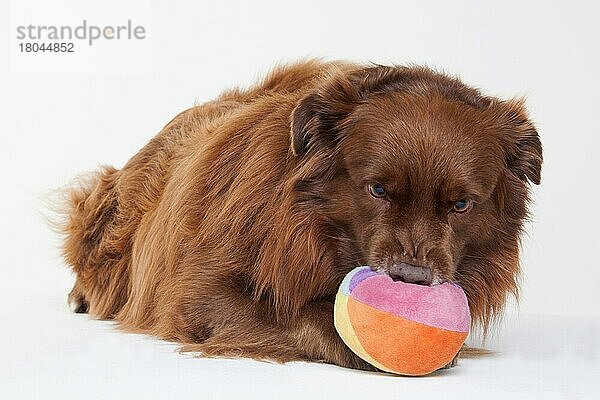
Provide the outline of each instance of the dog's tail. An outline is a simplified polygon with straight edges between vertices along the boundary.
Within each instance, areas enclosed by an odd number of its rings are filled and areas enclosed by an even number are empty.
[[[113,223],[117,212],[118,200],[115,186],[118,170],[111,167],[103,167],[100,171],[78,178],[73,185],[63,190],[62,196],[63,200],[58,213],[60,219],[55,226],[64,237],[62,252],[66,262],[78,275],[87,269],[98,267],[106,251],[106,238],[105,231],[109,229]]]

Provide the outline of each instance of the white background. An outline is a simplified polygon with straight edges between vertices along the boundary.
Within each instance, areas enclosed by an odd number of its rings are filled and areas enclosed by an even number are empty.
[[[341,395],[423,394],[429,389],[465,399],[484,389],[490,395],[525,397],[542,394],[546,398],[587,396],[597,382],[600,352],[600,265],[598,261],[599,235],[599,156],[600,64],[598,10],[593,2],[531,1],[506,0],[501,2],[471,1],[299,1],[140,2],[123,10],[116,1],[80,2],[78,9],[68,8],[69,1],[38,1],[57,5],[55,11],[92,19],[101,7],[103,19],[115,15],[149,20],[145,45],[150,45],[150,62],[137,72],[114,74],[120,59],[103,58],[106,71],[98,73],[10,73],[9,55],[15,34],[9,27],[30,22],[10,21],[7,1],[0,2],[0,165],[1,182],[0,259],[0,336],[4,349],[0,350],[0,398],[107,397],[141,398],[164,397],[160,392],[206,394],[211,397],[284,395],[290,397]],[[217,95],[223,88],[250,84],[277,63],[303,57],[320,57],[384,63],[421,63],[443,69],[490,94],[505,97],[524,95],[545,147],[542,186],[534,188],[532,215],[523,244],[523,281],[520,308],[511,305],[506,329],[499,329],[491,345],[503,349],[502,356],[486,360],[468,360],[450,374],[422,379],[396,379],[352,372],[333,367],[298,364],[281,366],[249,361],[193,360],[173,353],[174,345],[112,331],[108,324],[69,314],[64,303],[73,279],[58,256],[58,240],[45,224],[43,203],[52,189],[65,185],[78,174],[108,164],[120,167],[179,111]],[[38,15],[35,1],[18,1],[19,15]],[[37,71],[53,71],[49,60],[40,55],[35,60]],[[45,20],[31,23],[57,24],[61,21]]]

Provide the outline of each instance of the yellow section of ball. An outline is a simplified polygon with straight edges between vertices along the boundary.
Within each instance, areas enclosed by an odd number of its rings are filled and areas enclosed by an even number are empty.
[[[360,343],[354,332],[348,312],[348,296],[347,296],[339,292],[336,295],[334,310],[334,324],[337,331],[344,342],[352,351],[364,360],[379,369],[386,372],[395,373],[378,362],[368,354]]]

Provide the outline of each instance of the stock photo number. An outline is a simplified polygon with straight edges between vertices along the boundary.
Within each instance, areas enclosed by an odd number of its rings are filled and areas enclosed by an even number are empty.
[[[40,52],[63,53],[74,53],[74,43],[71,42],[67,43],[40,43],[34,42],[32,43],[28,42],[26,43],[19,43],[20,52],[24,52],[29,53],[31,52],[36,53]]]

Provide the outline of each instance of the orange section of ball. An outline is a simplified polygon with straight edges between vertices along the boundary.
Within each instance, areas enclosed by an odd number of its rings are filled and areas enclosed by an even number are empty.
[[[426,325],[399,317],[379,310],[349,297],[348,304],[348,311],[351,323],[356,336],[367,353],[374,359],[391,370],[408,375],[423,375],[434,371],[446,365],[457,354],[468,333],[450,331]]]

